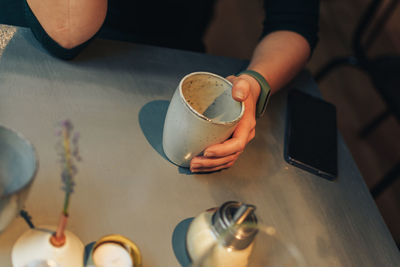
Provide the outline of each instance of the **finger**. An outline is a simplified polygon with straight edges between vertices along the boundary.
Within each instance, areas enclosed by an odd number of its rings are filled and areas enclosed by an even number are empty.
[[[238,78],[233,81],[232,94],[233,98],[237,101],[242,102],[246,100],[250,93],[250,86],[249,82],[243,79]]]
[[[203,173],[212,172],[224,169],[231,167],[234,163],[235,162],[229,162],[229,163],[215,167],[209,168],[205,168],[191,169],[191,172],[196,173]]]
[[[232,83],[233,83],[233,82],[237,77],[233,75],[231,75],[225,78]]]
[[[235,154],[235,153],[242,152],[246,146],[248,137],[247,136],[239,137],[231,137],[233,138],[227,140],[221,144],[218,144],[208,147],[204,153],[204,156],[209,158],[216,157],[224,157]]]
[[[210,168],[220,166],[236,160],[240,154],[240,152],[224,157],[218,158],[210,158],[203,156],[196,157],[192,159],[190,166],[191,169],[208,168]]]
[[[243,122],[243,118],[239,123],[233,134],[232,138],[227,140],[222,143],[213,145],[207,148],[204,152],[204,156],[209,157],[222,157],[227,156],[233,154],[237,152],[242,152],[247,144],[248,137],[250,132],[254,129],[255,126],[256,125],[247,120]]]

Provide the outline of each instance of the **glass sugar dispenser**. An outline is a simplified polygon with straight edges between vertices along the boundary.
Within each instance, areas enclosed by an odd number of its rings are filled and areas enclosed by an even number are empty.
[[[221,205],[221,207],[207,210],[198,215],[191,223],[188,230],[186,238],[186,248],[194,266],[213,266],[217,267],[221,266],[242,267],[247,266],[249,257],[252,251],[254,239],[258,232],[257,225],[257,218],[254,212],[256,207],[252,205],[247,204],[236,201],[228,201]]]

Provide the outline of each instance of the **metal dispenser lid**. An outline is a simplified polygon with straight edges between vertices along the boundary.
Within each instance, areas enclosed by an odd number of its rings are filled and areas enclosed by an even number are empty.
[[[256,227],[257,223],[257,216],[254,214],[255,206],[235,201],[230,201],[224,203],[215,213],[212,219],[213,229],[217,237],[222,239],[222,241],[225,247],[231,247],[238,250],[244,249],[251,244],[258,231]]]

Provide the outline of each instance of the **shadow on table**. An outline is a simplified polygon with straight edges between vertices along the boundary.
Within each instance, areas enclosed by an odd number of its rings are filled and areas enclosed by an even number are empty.
[[[92,251],[96,242],[94,241],[86,245],[85,244],[84,253],[84,266],[90,265],[94,265],[92,257]]]
[[[162,141],[163,129],[165,118],[169,105],[169,101],[165,100],[156,100],[148,103],[144,105],[141,109],[139,113],[139,121],[141,129],[144,135],[149,143],[161,156],[172,164],[173,164],[166,156],[163,150]],[[186,174],[188,175],[192,174],[188,168],[183,168],[178,166],[179,173]]]
[[[186,246],[186,235],[191,222],[192,222],[194,218],[187,218],[178,223],[178,224],[175,228],[172,237],[172,245],[174,253],[176,257],[176,258],[181,265],[183,267],[190,267],[191,265],[191,261],[187,253]]]

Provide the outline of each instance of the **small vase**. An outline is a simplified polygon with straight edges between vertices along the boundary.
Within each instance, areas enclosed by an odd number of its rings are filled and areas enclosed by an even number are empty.
[[[62,245],[58,244],[54,245],[51,239],[53,240],[58,228],[46,225],[31,229],[26,232],[21,236],[19,238],[14,245],[12,251],[12,261],[13,267],[39,266],[50,267],[59,267],[64,266],[83,267],[84,251],[84,246],[80,239],[74,234],[66,230],[63,230],[65,241]]]

